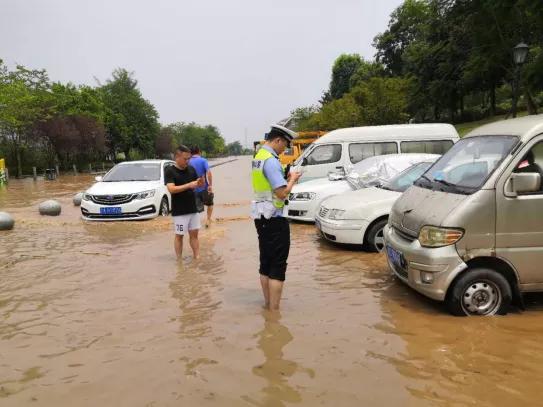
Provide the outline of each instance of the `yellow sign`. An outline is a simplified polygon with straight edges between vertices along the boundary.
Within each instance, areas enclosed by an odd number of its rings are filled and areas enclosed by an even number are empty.
[[[0,159],[0,185],[2,185],[7,182],[5,170],[5,161],[4,159]]]

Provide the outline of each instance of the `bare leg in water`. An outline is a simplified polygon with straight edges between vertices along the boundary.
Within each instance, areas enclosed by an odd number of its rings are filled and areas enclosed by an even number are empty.
[[[189,239],[190,245],[193,251],[193,256],[194,260],[199,259],[200,251],[198,235],[199,231],[198,229],[194,230],[190,230],[189,233]]]
[[[183,241],[183,235],[179,235],[177,234],[175,235],[174,244],[175,251],[177,258],[177,260],[181,260],[182,259]]]

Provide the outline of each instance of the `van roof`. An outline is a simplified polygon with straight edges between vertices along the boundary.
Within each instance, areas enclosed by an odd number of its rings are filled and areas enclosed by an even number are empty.
[[[337,142],[370,141],[395,140],[404,138],[425,140],[430,137],[447,139],[459,137],[457,131],[451,124],[437,123],[432,123],[428,124],[408,124],[392,125],[372,126],[345,128],[332,131],[323,136],[314,142],[314,144]]]
[[[522,142],[526,142],[536,135],[543,133],[543,114],[531,115],[518,118],[498,121],[483,125],[469,132],[465,137],[471,137],[487,135],[496,135],[519,136]]]

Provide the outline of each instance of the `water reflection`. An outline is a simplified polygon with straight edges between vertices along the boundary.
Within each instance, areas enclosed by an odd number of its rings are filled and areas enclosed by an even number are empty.
[[[179,262],[174,280],[169,284],[172,297],[179,301],[180,315],[176,318],[180,324],[180,332],[184,338],[202,338],[211,335],[212,329],[210,322],[215,311],[220,308],[221,301],[217,299],[214,294],[220,287],[219,275],[225,272],[223,257],[216,254],[210,246],[206,244],[201,251],[201,259],[187,264]]]
[[[393,353],[375,352],[369,356],[385,361],[394,366],[401,375],[409,381],[406,388],[415,400],[451,405],[477,404],[481,406],[516,405],[530,405],[539,398],[539,387],[536,383],[540,367],[543,363],[543,344],[537,339],[543,331],[543,323],[536,312],[512,313],[506,317],[460,318],[448,315],[443,305],[423,297],[397,281],[392,281],[381,293],[381,301],[386,322],[375,325],[378,330],[401,337],[406,345],[404,351]]]
[[[288,379],[298,371],[298,363],[284,358],[283,348],[294,339],[287,327],[280,323],[280,314],[264,311],[264,328],[254,336],[258,338],[257,345],[258,349],[262,351],[265,361],[261,365],[255,366],[252,370],[253,374],[266,380],[266,386],[262,388],[263,398],[261,405],[266,406],[285,406],[284,402],[291,403],[298,403],[302,400],[299,392],[289,384]]]

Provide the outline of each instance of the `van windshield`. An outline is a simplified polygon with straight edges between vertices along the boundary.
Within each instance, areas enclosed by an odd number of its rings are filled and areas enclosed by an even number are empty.
[[[469,194],[476,192],[486,181],[518,142],[518,138],[513,136],[479,136],[460,140],[414,184],[424,188],[454,193]]]

